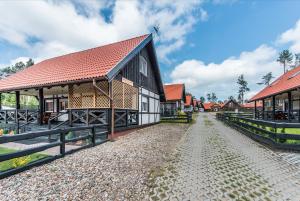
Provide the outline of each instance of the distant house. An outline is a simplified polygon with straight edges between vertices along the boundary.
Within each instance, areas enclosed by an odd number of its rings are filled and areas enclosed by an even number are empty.
[[[168,85],[164,85],[164,91],[166,99],[166,101],[165,102],[161,102],[160,106],[161,110],[161,115],[165,116],[174,115],[179,111],[180,111],[184,110],[184,106],[186,99],[185,89],[185,85],[183,84],[166,84]]]
[[[245,103],[242,105],[241,105],[243,110],[248,111],[254,112],[255,105],[254,102],[248,102],[250,103]],[[262,110],[262,102],[260,101],[259,100],[256,104],[257,109]]]
[[[193,99],[192,95],[188,94],[187,96],[186,94],[186,100],[184,105],[185,111],[192,112],[194,108],[193,105]]]
[[[206,112],[217,112],[221,109],[221,105],[217,103],[211,102],[206,102],[208,103],[203,103],[205,113]]]
[[[275,121],[273,120],[277,120],[293,122],[300,122],[300,89],[299,91],[300,85],[300,65],[282,75],[273,82],[268,86],[267,86],[253,97],[249,101],[254,103],[255,118],[259,119],[270,120]],[[261,109],[258,108],[258,102],[261,101],[262,105]]]
[[[226,111],[233,111],[238,112],[242,107],[237,101],[233,100],[229,100],[227,101],[223,104],[221,106],[221,110]]]
[[[141,36],[118,42],[49,59],[43,61],[17,73],[0,80],[0,93],[16,93],[16,111],[6,111],[0,110],[0,122],[10,121],[14,122],[31,121],[35,120],[40,124],[46,124],[49,120],[50,116],[58,117],[53,120],[63,121],[65,125],[72,126],[82,124],[87,125],[94,124],[106,126],[111,125],[112,117],[112,109],[114,109],[114,123],[115,127],[119,127],[128,128],[140,125],[147,125],[160,122],[160,102],[165,100],[164,92],[157,59],[156,56],[152,34]],[[39,109],[36,111],[24,111],[20,106],[20,95],[37,97],[39,101]]]

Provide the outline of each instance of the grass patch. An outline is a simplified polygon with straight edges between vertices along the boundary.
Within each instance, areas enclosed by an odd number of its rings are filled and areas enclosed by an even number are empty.
[[[0,171],[3,171],[15,168],[21,166],[23,166],[31,162],[33,162],[39,160],[48,156],[49,155],[37,153],[33,153],[35,154],[31,154],[31,155],[14,159],[11,159],[6,161],[0,162]],[[0,153],[1,155],[11,153],[19,151],[17,150],[12,149],[1,147],[0,147]]]

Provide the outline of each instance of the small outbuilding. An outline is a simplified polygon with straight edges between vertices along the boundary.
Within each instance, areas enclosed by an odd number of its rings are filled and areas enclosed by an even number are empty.
[[[185,85],[183,84],[166,84],[168,85],[164,85],[164,91],[166,99],[166,101],[162,102],[161,101],[160,107],[161,115],[164,116],[170,116],[175,115],[179,112],[177,111],[182,111],[184,110],[184,106],[186,99]]]

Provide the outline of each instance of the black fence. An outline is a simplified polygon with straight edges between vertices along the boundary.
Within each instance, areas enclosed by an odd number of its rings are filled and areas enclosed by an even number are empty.
[[[216,116],[218,120],[222,121],[227,124],[227,125],[240,131],[256,141],[269,145],[273,148],[300,151],[300,123],[289,123],[281,122],[283,123],[261,120],[254,119],[243,117],[238,115],[234,115],[225,113],[217,113]]]
[[[167,115],[161,116],[161,118],[160,118],[162,122],[179,123],[188,123],[192,122],[192,112],[189,112],[185,114]]]
[[[63,157],[67,154],[69,154],[79,150],[95,146],[104,142],[108,141],[108,131],[101,126],[92,125],[94,126],[89,126],[77,127],[65,129],[57,129],[45,131],[26,133],[15,135],[5,135],[0,137],[0,144],[3,144],[11,142],[20,142],[29,141],[34,139],[38,139],[43,137],[56,136],[56,139],[44,144],[44,145],[26,149],[22,150],[17,150],[11,153],[1,154],[0,157],[0,162],[1,162],[27,156],[41,152],[56,147],[58,148],[58,153],[54,154],[50,154],[40,159],[15,168],[11,168],[7,170],[0,172],[0,179],[4,178],[9,176],[23,171],[35,166],[41,165],[59,158]],[[76,145],[72,146],[72,149],[67,147],[71,144],[74,143],[79,142],[83,142],[80,146]]]

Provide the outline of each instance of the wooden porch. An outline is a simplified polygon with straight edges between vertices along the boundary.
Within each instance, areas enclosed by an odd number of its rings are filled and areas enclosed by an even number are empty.
[[[111,124],[112,106],[112,101],[104,94],[100,92],[94,87],[92,82],[88,82],[84,83],[80,83],[36,89],[32,89],[16,91],[14,92],[16,96],[16,104],[15,109],[0,110],[0,124],[2,128],[7,128],[11,130],[15,130],[18,133],[27,132],[33,130],[39,130],[86,126],[93,125],[102,126],[108,128]],[[114,80],[109,83],[108,81],[97,81],[96,84],[102,91],[112,97],[114,108],[114,124],[116,128],[123,127],[129,127],[138,125],[138,89],[131,85],[118,80]],[[20,108],[20,95],[27,96],[35,96],[39,102],[38,109],[32,110],[24,109]]]

